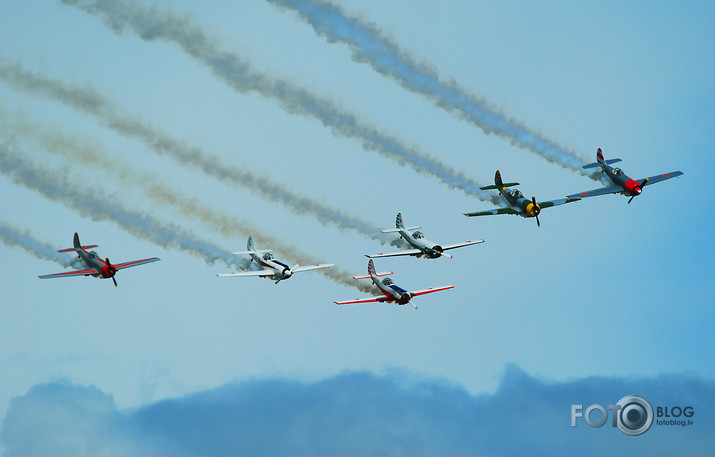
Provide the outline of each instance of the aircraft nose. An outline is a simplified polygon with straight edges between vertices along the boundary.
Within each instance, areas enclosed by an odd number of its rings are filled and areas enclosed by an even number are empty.
[[[634,192],[636,195],[640,195],[642,191],[642,188],[640,187],[636,187],[634,188]]]

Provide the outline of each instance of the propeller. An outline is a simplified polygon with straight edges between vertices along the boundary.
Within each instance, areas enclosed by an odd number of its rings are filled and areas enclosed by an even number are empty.
[[[638,195],[642,192],[642,188],[646,185],[649,180],[649,178],[645,178],[640,184],[638,188],[638,192],[631,196],[632,197],[628,200],[628,204],[630,204],[634,197]]]
[[[117,281],[116,281],[115,277],[114,277],[117,271],[116,267],[112,265],[108,257],[106,258],[105,258],[107,265],[107,269],[110,276],[114,283],[115,287],[118,287]]]
[[[533,209],[534,215],[536,219],[537,225],[537,227],[540,227],[540,222],[538,216],[540,209],[536,202],[535,196],[532,196]]]

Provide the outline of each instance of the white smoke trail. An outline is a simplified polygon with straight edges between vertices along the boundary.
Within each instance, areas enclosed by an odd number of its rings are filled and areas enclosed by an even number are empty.
[[[404,166],[408,166],[420,173],[438,178],[449,187],[459,189],[482,200],[500,204],[500,199],[491,193],[479,189],[480,185],[458,171],[430,157],[416,147],[409,147],[360,120],[356,115],[340,108],[332,100],[317,95],[285,79],[273,78],[252,69],[250,64],[235,54],[221,50],[207,34],[187,15],[179,16],[168,11],[161,11],[155,6],[149,7],[121,0],[61,0],[65,4],[73,6],[100,17],[109,28],[119,35],[127,26],[146,41],[161,40],[175,43],[189,55],[206,66],[214,76],[222,80],[236,91],[242,93],[255,92],[278,102],[279,106],[290,114],[305,116],[318,120],[326,127],[330,128],[334,135],[358,140],[365,149],[377,152]]]
[[[586,159],[546,138],[517,121],[500,112],[484,99],[477,96],[451,79],[442,78],[432,65],[419,62],[375,25],[355,16],[348,16],[338,5],[318,0],[267,0],[281,8],[293,11],[313,28],[316,33],[323,36],[330,42],[342,42],[350,47],[354,61],[370,65],[375,71],[396,81],[404,88],[425,97],[439,107],[478,127],[486,134],[494,134],[555,164],[596,180],[601,177],[586,172],[581,166],[586,163]]]
[[[33,237],[28,230],[22,230],[12,227],[7,222],[0,221],[0,239],[5,245],[19,247],[38,258],[55,262],[65,267],[79,268],[82,264],[78,258],[73,259],[63,253],[59,253],[57,247],[40,241]]]
[[[32,93],[49,97],[73,108],[95,116],[110,128],[126,136],[140,140],[158,154],[168,157],[193,170],[199,170],[208,176],[230,184],[243,187],[273,202],[279,203],[298,214],[314,216],[322,225],[337,227],[340,231],[351,230],[385,244],[391,243],[390,239],[371,224],[356,217],[347,215],[342,211],[295,193],[263,176],[256,176],[254,173],[224,164],[221,160],[208,154],[198,147],[191,147],[154,128],[145,125],[132,116],[119,114],[116,105],[100,93],[91,87],[71,85],[28,71],[18,64],[4,64],[0,62],[0,77],[14,88]]]
[[[0,146],[0,168],[3,173],[11,176],[16,182],[38,191],[48,198],[62,203],[95,220],[112,220],[130,233],[168,248],[176,248],[203,257],[208,264],[218,260],[242,270],[250,268],[250,259],[239,257],[209,243],[197,239],[190,233],[172,224],[164,224],[145,214],[126,210],[107,196],[103,196],[95,190],[85,191],[76,188],[64,178],[36,167],[29,161],[11,153],[6,144]],[[245,236],[252,231],[242,221],[217,214],[194,199],[183,198],[174,190],[162,186],[148,177],[142,177],[139,173],[118,167],[116,162],[107,161],[102,154],[98,154],[78,144],[72,144],[71,140],[55,135],[55,144],[65,154],[74,153],[91,165],[100,166],[111,172],[124,181],[133,185],[146,187],[148,197],[156,201],[174,206],[187,216],[201,221],[215,230],[229,236],[240,234]],[[350,280],[350,274],[334,267],[316,271],[337,283],[357,288],[362,291],[371,292],[372,290]],[[289,257],[301,259],[305,263],[323,263],[265,236],[259,235]]]

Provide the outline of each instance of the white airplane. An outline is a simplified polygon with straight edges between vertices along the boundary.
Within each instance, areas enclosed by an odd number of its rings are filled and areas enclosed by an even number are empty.
[[[421,228],[421,226],[409,227],[404,226],[401,213],[398,213],[396,219],[396,228],[381,230],[382,233],[392,233],[399,232],[401,237],[409,243],[414,249],[410,249],[391,253],[382,253],[365,256],[373,258],[410,255],[411,256],[428,258],[433,259],[438,258],[444,255],[449,258],[453,257],[444,253],[444,251],[470,245],[482,243],[485,241],[483,240],[467,241],[459,243],[444,245],[439,245],[425,238],[422,232],[416,230]]]
[[[247,244],[247,251],[232,252],[238,255],[250,255],[251,259],[264,269],[253,271],[247,271],[235,273],[219,274],[216,276],[223,277],[257,276],[268,278],[274,280],[276,284],[282,280],[290,278],[293,273],[331,267],[335,264],[302,265],[299,263],[291,267],[275,259],[270,250],[259,250],[255,249],[252,236],[249,236]]]
[[[413,297],[454,288],[453,285],[439,287],[416,291],[409,292],[394,284],[390,277],[380,280],[379,277],[387,276],[393,274],[393,272],[376,273],[372,258],[368,263],[368,276],[354,276],[353,279],[370,279],[380,291],[384,295],[374,297],[344,301],[334,302],[339,305],[375,302],[388,302],[403,305],[409,303],[417,310],[417,306],[410,301]]]

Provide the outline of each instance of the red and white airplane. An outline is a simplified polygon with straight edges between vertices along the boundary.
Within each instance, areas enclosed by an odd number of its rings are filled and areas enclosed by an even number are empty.
[[[103,261],[95,251],[87,251],[87,249],[98,247],[97,245],[81,245],[77,232],[75,233],[73,243],[75,247],[60,250],[57,252],[76,252],[78,256],[89,268],[85,269],[53,274],[39,276],[40,279],[58,278],[76,276],[92,276],[100,278],[111,278],[116,288],[117,284],[115,277],[116,272],[123,269],[158,261],[161,259],[157,257],[115,264],[111,264],[108,257]]]
[[[411,304],[417,310],[417,306],[410,301],[413,297],[454,288],[453,285],[439,287],[416,291],[409,292],[394,284],[389,277],[381,280],[379,277],[387,276],[393,274],[392,272],[377,273],[372,258],[368,263],[368,275],[364,276],[354,276],[353,279],[371,279],[374,284],[384,295],[380,296],[353,300],[334,302],[339,305],[375,302],[386,302],[395,303],[399,305]]]
[[[292,267],[274,258],[270,250],[259,250],[255,248],[252,236],[249,236],[247,244],[247,251],[233,252],[233,254],[242,255],[249,255],[253,261],[262,267],[260,270],[246,271],[236,273],[218,274],[219,277],[233,277],[256,276],[267,278],[274,280],[276,284],[282,280],[285,280],[291,277],[293,273],[331,267],[335,264],[303,265],[299,263]]]
[[[609,194],[620,193],[626,196],[630,196],[628,203],[632,201],[634,197],[641,194],[643,188],[647,185],[651,185],[665,180],[683,175],[682,171],[675,171],[667,173],[636,180],[632,179],[628,176],[619,168],[610,167],[610,164],[621,162],[620,158],[610,159],[606,160],[603,155],[601,148],[598,148],[596,156],[598,161],[581,167],[586,169],[600,166],[603,171],[613,183],[613,185],[579,193],[567,196],[570,198],[583,198]]]

